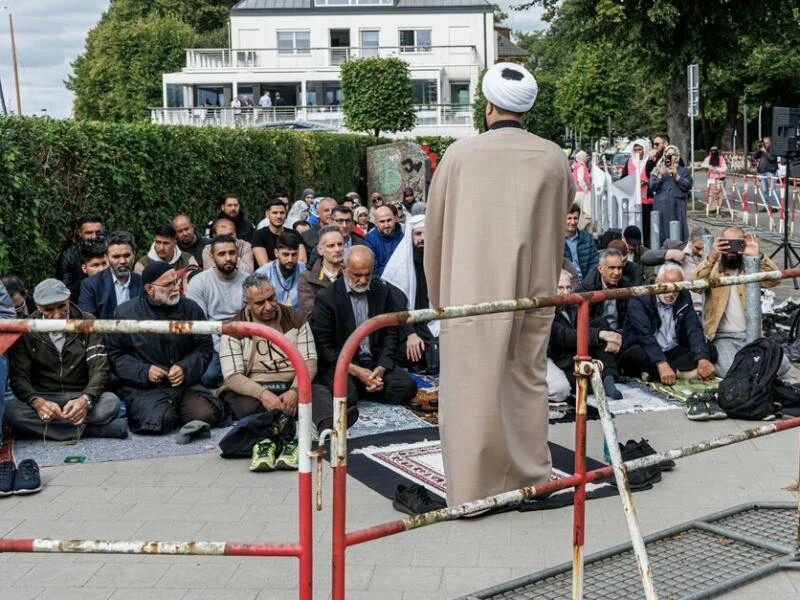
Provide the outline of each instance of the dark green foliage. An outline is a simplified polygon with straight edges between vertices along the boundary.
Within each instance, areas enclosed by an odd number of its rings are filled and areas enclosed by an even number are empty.
[[[145,124],[103,124],[14,117],[0,120],[0,273],[15,273],[32,284],[54,273],[54,259],[66,242],[71,223],[82,213],[96,213],[104,217],[107,229],[130,229],[144,247],[156,225],[167,223],[178,212],[188,213],[199,227],[217,213],[216,200],[224,192],[239,194],[246,215],[257,222],[262,217],[264,202],[283,189],[296,198],[304,187],[313,186],[318,193],[338,197],[351,190],[366,192],[366,148],[380,142],[365,136],[240,129],[171,127]]]
[[[342,105],[346,127],[354,131],[372,132],[377,137],[383,132],[407,131],[413,128],[416,122],[416,115],[413,104],[414,96],[407,63],[398,58],[365,58],[346,61],[340,68],[341,87],[344,97]]]

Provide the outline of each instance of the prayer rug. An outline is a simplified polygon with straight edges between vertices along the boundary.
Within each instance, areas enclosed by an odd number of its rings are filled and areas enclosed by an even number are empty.
[[[663,395],[648,387],[644,387],[643,381],[639,385],[629,384],[617,384],[617,388],[622,392],[623,398],[619,400],[608,400],[608,406],[613,415],[618,415],[645,412],[654,412],[672,410],[681,410],[682,406],[670,396]],[[593,395],[588,398],[588,405],[596,408],[596,402]]]
[[[683,405],[688,397],[695,393],[699,394],[709,391],[715,391],[719,386],[721,379],[715,378],[708,381],[694,380],[677,380],[675,384],[671,386],[666,385],[659,382],[645,382],[641,380],[631,378],[630,382],[635,385],[645,388],[659,395],[664,398],[670,399]]]
[[[446,497],[446,484],[443,467],[438,428],[426,428],[359,438],[348,442],[350,456],[348,460],[348,473],[355,478],[386,498],[393,499],[397,485],[422,484],[428,491],[442,498]],[[549,441],[553,465],[553,474],[558,478],[565,477],[573,473],[574,451]],[[527,510],[548,509],[571,505],[573,501],[573,489],[566,489],[555,493],[546,499],[525,505]],[[605,482],[586,484],[586,498],[591,499],[616,495],[616,488]],[[587,456],[586,462],[587,470],[592,470],[605,465]]]

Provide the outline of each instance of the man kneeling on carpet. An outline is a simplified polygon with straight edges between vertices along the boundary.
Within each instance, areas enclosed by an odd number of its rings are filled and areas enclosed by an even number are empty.
[[[716,353],[711,345],[706,343],[701,323],[694,309],[689,291],[682,292],[632,298],[629,302],[627,315],[623,331],[623,349],[619,359],[620,366],[624,374],[634,377],[640,377],[672,386],[678,379],[699,379],[705,381],[716,376],[712,360]],[[666,263],[659,268],[655,283],[676,283],[685,279],[683,269],[675,263]],[[708,408],[714,418],[726,418],[724,413],[713,401]]]
[[[320,366],[316,381],[332,388],[335,366],[345,342],[357,327],[371,317],[400,310],[395,304],[388,284],[372,278],[375,261],[372,251],[366,246],[353,246],[348,257],[343,275],[317,296],[310,321],[316,343]],[[362,340],[355,356],[348,369],[348,405],[355,405],[359,398],[394,404],[408,404],[417,392],[416,383],[406,372],[396,366],[395,360],[400,332],[399,327],[390,327],[377,330]]]
[[[126,402],[128,422],[132,431],[145,434],[166,434],[177,425],[198,420],[213,426],[222,425],[226,415],[224,405],[200,382],[214,353],[211,335],[194,335],[180,334],[158,335],[139,333],[135,334],[114,334],[106,336],[108,352],[113,368],[121,383],[121,394]],[[194,301],[180,296],[181,281],[172,265],[163,261],[151,261],[142,272],[145,294],[120,305],[114,315],[116,319],[191,321],[206,321],[205,313]]]
[[[296,373],[292,364],[274,343],[259,337],[243,337],[223,335],[220,340],[220,358],[224,382],[219,392],[220,399],[228,405],[237,420],[258,413],[273,412],[292,418],[297,418],[298,393]],[[312,379],[317,371],[317,356],[311,328],[302,313],[280,304],[275,289],[266,274],[252,274],[243,281],[244,309],[232,320],[257,323],[282,332],[299,351]],[[297,437],[283,444],[279,435],[266,437],[254,445],[250,471],[272,471],[276,469],[298,469]],[[327,387],[315,384],[312,388],[312,419],[319,432],[332,427],[332,397]],[[349,410],[348,426],[357,420],[358,410],[354,407]]]
[[[7,404],[5,419],[16,436],[30,436],[62,441],[84,437],[126,438],[128,433],[124,420],[116,418],[119,412],[120,402],[116,395],[106,390],[109,379],[109,365],[102,335],[97,333],[29,333],[20,337],[10,351],[11,387],[15,395]],[[60,280],[46,279],[36,286],[33,297],[38,309],[31,315],[30,319],[93,319],[92,315],[84,312],[70,302],[70,291]]]

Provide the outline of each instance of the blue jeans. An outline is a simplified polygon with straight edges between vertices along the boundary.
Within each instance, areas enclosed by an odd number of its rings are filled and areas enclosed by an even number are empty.
[[[5,410],[6,399],[7,395],[10,391],[7,386],[8,364],[7,356],[3,355],[0,358],[0,444],[2,444],[3,438],[2,423]]]
[[[778,190],[778,179],[776,173],[768,172],[763,173],[758,173],[759,185],[761,190],[765,205],[769,202],[771,197],[773,198],[772,207],[779,208],[780,204]]]

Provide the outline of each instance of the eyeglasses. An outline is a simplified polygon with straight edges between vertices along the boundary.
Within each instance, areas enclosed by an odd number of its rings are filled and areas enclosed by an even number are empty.
[[[333,219],[334,223],[341,225],[346,224],[353,223],[352,219],[348,218],[341,218],[337,219]]]
[[[179,278],[172,281],[164,283],[153,283],[150,285],[167,288],[170,287],[179,287],[181,284],[181,279]]]

